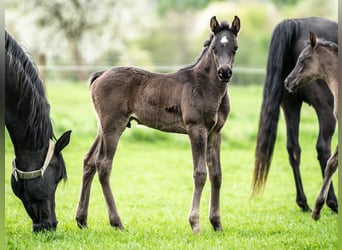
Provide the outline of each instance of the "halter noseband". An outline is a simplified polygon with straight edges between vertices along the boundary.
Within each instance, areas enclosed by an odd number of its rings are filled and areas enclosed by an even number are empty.
[[[49,140],[49,146],[43,165],[39,170],[32,171],[26,172],[20,170],[16,168],[16,164],[15,159],[12,161],[12,173],[17,182],[19,177],[19,179],[33,179],[41,176],[43,177],[45,171],[49,165],[50,162],[52,158],[54,152],[55,144],[52,140]]]

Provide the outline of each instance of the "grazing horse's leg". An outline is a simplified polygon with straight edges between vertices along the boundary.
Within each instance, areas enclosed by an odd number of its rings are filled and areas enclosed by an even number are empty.
[[[200,202],[202,191],[206,181],[207,176],[206,163],[206,158],[207,136],[207,129],[192,126],[188,126],[187,129],[191,144],[192,153],[194,170],[193,174],[194,182],[194,189],[192,201],[191,209],[189,217],[189,222],[194,233],[198,233],[200,231],[199,216],[199,210]]]
[[[316,145],[317,155],[318,153],[318,159],[320,163],[323,179],[325,175],[325,171],[327,164],[327,160],[329,159],[331,151],[331,140],[334,133],[335,128],[336,120],[332,112],[331,108],[325,105],[321,105],[317,104],[318,105],[314,105],[315,111],[316,110],[319,121],[319,133]],[[336,196],[334,191],[333,184],[331,183],[326,199],[327,204],[334,212],[338,212],[338,204]]]
[[[316,220],[320,219],[320,211],[324,204],[325,200],[326,200],[329,188],[332,181],[332,176],[335,172],[338,166],[338,146],[335,151],[332,156],[331,156],[327,162],[327,167],[326,165],[325,173],[322,186],[317,197],[314,208],[312,214],[312,218]]]
[[[87,227],[87,219],[89,202],[91,186],[93,179],[94,176],[96,172],[95,161],[95,154],[96,156],[99,141],[99,137],[97,134],[97,136],[91,147],[87,153],[84,158],[83,165],[83,175],[82,179],[81,192],[77,209],[76,216],[77,225],[81,228]]]
[[[297,101],[290,99],[289,102],[284,102],[283,107],[284,114],[286,123],[287,133],[287,148],[289,159],[293,171],[295,182],[297,195],[296,193],[296,201],[299,207],[304,211],[311,211],[307,203],[307,200],[304,191],[301,178],[300,170],[300,166],[301,150],[299,144],[299,127],[300,111],[302,104],[302,102]]]
[[[119,119],[114,118],[114,119],[111,118],[109,123],[111,127],[104,127],[104,131],[102,137],[99,153],[96,160],[96,165],[98,172],[99,179],[106,202],[107,206],[110,224],[111,226],[120,229],[124,229],[119,215],[116,206],[110,183],[110,177],[112,168],[112,164],[114,156],[120,136],[125,128],[125,127],[128,122],[128,120],[120,124]],[[115,126],[112,125],[115,124]]]
[[[210,205],[209,218],[212,225],[215,231],[221,231],[222,229],[220,213],[220,190],[222,179],[222,174],[220,160],[220,151],[221,137],[221,133],[212,132],[208,137],[207,154],[207,162],[209,173],[209,177],[211,185],[211,192]]]

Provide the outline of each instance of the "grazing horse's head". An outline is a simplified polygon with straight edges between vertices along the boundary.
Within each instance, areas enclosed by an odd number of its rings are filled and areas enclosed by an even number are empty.
[[[61,151],[69,143],[71,131],[65,132],[56,142],[50,118],[50,106],[46,98],[43,84],[34,65],[14,39],[5,31],[6,52],[5,55],[5,84],[6,90],[5,97],[5,123],[14,147],[15,155],[15,159],[12,163],[12,174],[11,183],[13,191],[17,197],[21,200],[26,210],[33,222],[33,231],[52,230],[56,229],[57,223],[55,211],[55,194],[58,183],[67,177],[65,165]]]
[[[71,131],[69,131],[60,136],[62,137],[55,142],[50,140],[48,148],[44,150],[38,150],[34,152],[30,151],[18,153],[16,158],[12,163],[12,176],[11,181],[12,189],[15,194],[22,202],[33,223],[33,231],[36,232],[44,230],[55,230],[58,224],[55,212],[55,195],[56,189],[60,181],[66,178],[66,170],[64,160],[61,152],[64,147],[68,145]]]
[[[214,15],[210,21],[210,26],[211,30],[214,34],[211,42],[209,46],[209,53],[212,53],[215,63],[217,71],[217,76],[220,81],[224,83],[228,83],[232,75],[232,68],[234,60],[235,54],[238,48],[237,35],[240,29],[240,20],[236,15],[230,27],[227,23],[224,22],[220,24]]]

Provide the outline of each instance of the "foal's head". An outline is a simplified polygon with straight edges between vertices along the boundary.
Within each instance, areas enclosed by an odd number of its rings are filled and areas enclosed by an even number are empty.
[[[327,72],[323,67],[327,66],[331,68],[335,67],[331,64],[337,63],[337,60],[333,59],[338,57],[333,55],[333,53],[337,52],[337,45],[334,43],[317,39],[316,34],[310,31],[309,37],[308,44],[302,51],[298,57],[297,62],[294,68],[284,81],[286,88],[291,92],[308,83],[313,80],[318,79],[326,79],[327,75],[332,72]]]
[[[230,27],[226,22],[219,23],[215,16],[210,19],[210,26],[213,36],[208,49],[208,53],[212,53],[215,63],[217,71],[217,75],[220,81],[224,83],[228,83],[232,75],[232,68],[234,60],[235,54],[238,48],[237,35],[240,29],[240,20],[236,15]]]

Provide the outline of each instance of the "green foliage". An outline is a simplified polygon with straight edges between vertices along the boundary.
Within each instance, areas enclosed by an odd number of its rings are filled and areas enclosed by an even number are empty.
[[[11,160],[13,156],[13,150],[7,134],[5,148],[5,195],[6,199],[5,222],[5,239],[6,249],[177,249],[305,249],[337,249],[337,217],[327,207],[323,207],[321,219],[317,222],[310,219],[310,214],[301,212],[295,203],[295,187],[286,149],[284,118],[280,117],[277,141],[271,169],[264,196],[250,201],[249,198],[253,168],[255,143],[262,93],[262,86],[251,86],[247,87],[231,86],[229,92],[231,103],[231,112],[223,130],[222,149],[221,153],[223,176],[223,182],[221,192],[221,211],[224,232],[214,232],[208,220],[209,182],[204,189],[200,209],[201,233],[193,236],[187,218],[193,189],[191,152],[187,137],[183,135],[161,133],[151,129],[137,128],[134,122],[131,129],[126,129],[120,141],[114,162],[111,181],[118,208],[125,227],[125,231],[116,231],[109,226],[106,207],[98,179],[94,177],[89,206],[88,229],[79,230],[74,219],[80,190],[82,171],[82,159],[94,139],[97,129],[96,120],[89,96],[89,91],[87,85],[54,83],[49,82],[47,91],[57,138],[66,129],[73,129],[70,143],[63,152],[68,172],[68,183],[59,185],[56,195],[56,212],[59,223],[56,232],[50,232],[34,234],[30,231],[32,224],[19,199],[15,197],[10,187]],[[315,146],[317,133],[317,120],[314,110],[307,105],[303,105],[301,116],[300,137],[302,152],[302,177],[309,204],[313,204],[322,180],[316,156]],[[333,181],[337,186],[337,174]],[[331,144],[336,145],[337,137]]]
[[[158,10],[161,15],[165,15],[168,12],[172,10],[173,11],[183,12],[184,11],[201,9],[207,6],[208,4],[211,0],[158,0]]]

